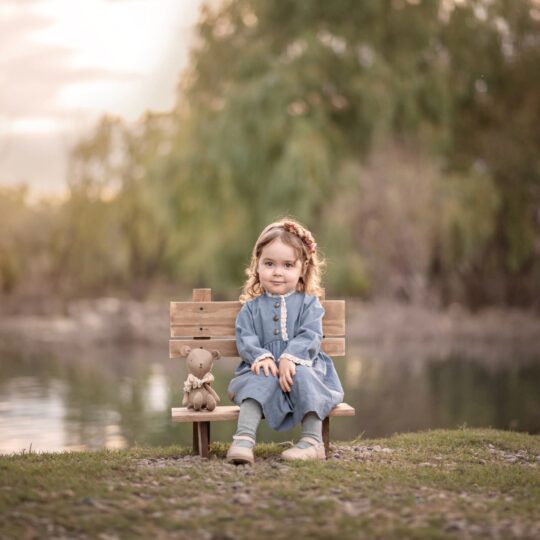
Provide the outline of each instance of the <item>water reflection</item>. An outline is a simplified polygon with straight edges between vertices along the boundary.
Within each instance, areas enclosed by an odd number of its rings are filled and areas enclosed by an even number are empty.
[[[67,350],[39,354],[4,348],[0,354],[0,452],[5,453],[24,450],[47,451],[107,448],[123,448],[134,445],[149,446],[191,443],[191,424],[171,424],[170,407],[180,405],[182,384],[187,374],[182,361],[167,359],[168,349],[121,348],[117,347],[74,352]],[[345,387],[346,401],[357,408],[357,417],[334,419],[331,423],[332,438],[350,440],[362,433],[367,437],[382,436],[398,432],[441,427],[484,426],[540,433],[540,365],[538,361],[492,365],[487,359],[450,355],[445,358],[415,353],[390,354],[386,351],[351,347],[346,362],[336,358],[336,366]],[[225,405],[230,403],[226,395],[226,388],[237,360],[222,359],[215,364],[216,389]],[[291,432],[275,433],[262,422],[259,440],[288,441],[299,433],[299,427]],[[234,422],[212,424],[212,439],[229,440],[234,430]]]

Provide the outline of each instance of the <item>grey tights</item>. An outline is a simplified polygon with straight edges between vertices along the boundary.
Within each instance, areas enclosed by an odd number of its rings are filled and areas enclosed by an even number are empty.
[[[246,435],[251,437],[255,440],[258,426],[262,418],[262,409],[260,404],[255,399],[247,398],[241,403],[237,430],[235,435]],[[251,441],[243,440],[235,440],[234,445],[242,447],[251,448],[255,445]]]
[[[315,412],[308,412],[304,417],[302,423],[302,429],[301,438],[305,437],[309,437],[314,439],[321,443],[322,441],[322,421]],[[298,442],[295,446],[302,449],[311,446],[309,442]]]
[[[254,399],[248,398],[243,401],[240,407],[240,412],[238,422],[238,426],[235,435],[246,435],[256,440],[256,434],[258,426],[262,418],[262,409],[260,404]],[[315,412],[309,412],[303,417],[301,438],[306,437],[310,437],[322,443],[322,422]],[[237,446],[251,448],[255,445],[252,442],[244,440],[237,440],[233,443]],[[307,448],[311,444],[304,442],[300,442],[295,445],[300,448]]]

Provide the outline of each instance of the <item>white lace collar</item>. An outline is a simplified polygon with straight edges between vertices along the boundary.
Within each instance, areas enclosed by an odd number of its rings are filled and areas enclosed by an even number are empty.
[[[291,295],[296,292],[298,292],[295,290],[293,290],[283,295],[279,294],[273,294],[267,291],[265,291],[265,294],[270,297],[275,298],[285,298]]]

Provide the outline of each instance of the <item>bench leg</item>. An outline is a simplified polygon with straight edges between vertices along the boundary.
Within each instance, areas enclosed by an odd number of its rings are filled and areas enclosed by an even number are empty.
[[[209,451],[210,433],[210,422],[193,422],[193,449],[194,453],[200,455],[201,457],[208,458]]]
[[[198,434],[199,430],[199,423],[197,422],[193,422],[192,426],[193,430],[193,435],[192,439],[193,441],[193,450],[194,454],[198,455],[199,453],[199,438]]]
[[[326,458],[330,457],[329,456],[329,417],[327,417],[323,420],[322,429],[322,436],[325,449]]]
[[[210,422],[200,422],[199,425],[200,426],[199,431],[199,454],[201,457],[208,458],[209,451],[210,433]]]

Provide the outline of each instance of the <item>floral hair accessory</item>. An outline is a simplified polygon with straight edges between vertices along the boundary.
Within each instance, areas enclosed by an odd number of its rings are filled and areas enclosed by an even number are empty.
[[[314,240],[313,236],[309,232],[302,229],[298,227],[295,223],[291,222],[284,222],[283,225],[283,229],[299,237],[307,248],[311,254],[316,253],[317,244]]]
[[[317,248],[317,243],[313,241],[314,242],[308,242],[304,241],[304,242],[308,248],[308,249],[310,252],[311,253],[315,253]]]

